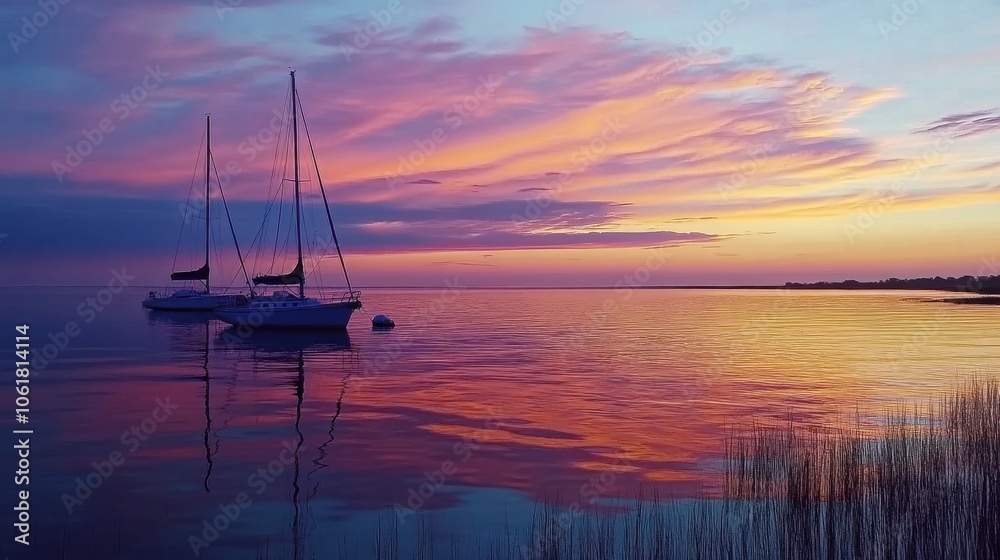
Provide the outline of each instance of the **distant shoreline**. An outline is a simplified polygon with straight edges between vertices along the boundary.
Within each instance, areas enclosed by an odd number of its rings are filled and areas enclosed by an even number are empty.
[[[941,300],[939,300],[947,303],[971,305],[1000,305],[1000,297],[996,296],[975,296],[977,297],[956,298],[952,298]]]

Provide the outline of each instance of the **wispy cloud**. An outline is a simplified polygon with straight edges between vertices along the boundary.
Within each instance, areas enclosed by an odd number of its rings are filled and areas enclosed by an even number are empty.
[[[971,112],[954,114],[943,117],[917,130],[916,133],[934,133],[945,134],[957,138],[961,138],[991,133],[1000,131],[1000,109],[993,108]]]

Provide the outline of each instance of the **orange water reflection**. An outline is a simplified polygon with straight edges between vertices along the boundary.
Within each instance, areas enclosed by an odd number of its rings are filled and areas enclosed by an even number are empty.
[[[398,326],[393,332],[370,332],[361,314],[347,336],[260,334],[234,344],[214,321],[172,320],[121,306],[101,318],[103,331],[86,333],[44,373],[45,393],[38,404],[49,446],[39,459],[46,480],[38,506],[46,511],[45,530],[89,540],[87,529],[99,526],[98,537],[117,540],[114,527],[124,535],[126,549],[146,550],[150,527],[164,550],[185,551],[188,536],[224,502],[253,487],[248,478],[280,457],[286,442],[295,448],[294,460],[277,475],[209,557],[234,558],[258,545],[262,535],[287,544],[288,528],[306,520],[317,528],[370,511],[390,513],[426,481],[439,481],[442,487],[419,504],[422,511],[493,507],[488,503],[470,503],[473,488],[512,490],[531,500],[578,502],[655,490],[662,495],[691,496],[711,487],[728,427],[795,417],[806,422],[831,422],[857,409],[879,412],[888,402],[932,397],[971,373],[995,370],[1000,339],[993,327],[998,309],[987,306],[958,306],[905,299],[929,295],[867,292],[601,291],[467,291],[444,300],[438,291],[371,292],[365,300],[372,312],[390,311]],[[158,400],[168,399],[178,407],[71,516],[61,498],[110,451],[127,449],[120,436],[150,415]],[[59,307],[51,323],[60,325]]]

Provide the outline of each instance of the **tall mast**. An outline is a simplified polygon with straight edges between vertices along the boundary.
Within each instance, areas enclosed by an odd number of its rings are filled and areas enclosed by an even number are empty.
[[[303,263],[302,256],[301,228],[300,211],[300,188],[298,143],[297,124],[297,104],[296,100],[295,71],[290,71],[292,88],[291,101],[291,106],[293,121],[293,141],[294,163],[294,182],[295,204],[296,233],[298,257],[296,270],[300,271],[299,284],[299,298],[304,297],[304,276],[302,272]]]
[[[206,191],[205,196],[206,208],[205,213],[206,225],[205,248],[206,259],[205,263],[206,267],[209,265],[210,257],[209,253],[210,245],[210,177],[211,155],[211,138],[210,113],[206,115],[206,156],[205,179],[205,185]],[[209,279],[206,275],[205,282],[206,292],[210,291]]]

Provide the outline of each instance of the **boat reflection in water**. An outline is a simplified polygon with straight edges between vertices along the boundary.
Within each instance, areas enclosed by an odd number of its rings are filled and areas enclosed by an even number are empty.
[[[204,405],[205,427],[203,434],[203,441],[207,466],[203,486],[206,492],[210,491],[209,483],[213,468],[213,456],[218,453],[220,444],[217,432],[212,434],[211,401],[211,376],[210,367],[211,339],[215,318],[211,311],[191,311],[184,313],[150,309],[148,313],[148,325],[159,327],[166,327],[172,353],[190,352],[198,355],[196,362],[200,363],[201,371],[191,377],[204,383]],[[211,437],[215,438],[214,447],[210,441]]]
[[[262,330],[245,332],[236,327],[230,327],[220,331],[216,340],[217,345],[227,350],[246,351],[252,352],[252,357],[268,361],[297,355],[304,357],[332,352],[344,352],[346,356],[353,355],[350,337],[346,331],[303,331],[281,330]]]
[[[196,402],[203,407],[203,426],[197,427],[197,444],[194,437],[187,439],[190,451],[198,444],[204,469],[189,481],[207,501],[191,497],[196,512],[186,534],[202,538],[203,518],[212,519],[219,503],[232,503],[239,492],[247,492],[253,502],[218,542],[233,542],[244,539],[282,550],[284,557],[307,558],[307,546],[314,549],[325,519],[316,519],[311,504],[318,497],[324,505],[316,511],[324,511],[336,498],[320,488],[322,479],[329,489],[331,460],[335,431],[352,375],[360,369],[359,352],[345,331],[244,331],[221,324],[212,313],[179,313],[149,311],[147,321],[168,341],[170,353],[178,360],[180,375],[171,374],[172,380],[198,384]],[[277,458],[284,469],[262,492],[247,484],[247,477],[261,467],[267,468]],[[305,404],[308,376],[313,399]],[[205,541],[213,550],[217,543]]]
[[[328,466],[324,461],[334,440],[334,431],[337,419],[340,415],[349,380],[354,370],[351,365],[359,363],[357,353],[352,349],[349,335],[345,331],[327,332],[259,331],[240,334],[237,328],[229,328],[220,332],[217,338],[218,345],[240,353],[249,353],[253,376],[266,373],[284,375],[295,399],[294,426],[295,437],[290,447],[292,458],[291,503],[292,507],[291,532],[292,559],[301,559],[308,537],[308,528],[317,526],[309,517],[310,501],[319,491],[319,481],[312,482],[312,474]],[[302,429],[302,410],[306,387],[306,357],[322,357],[327,360],[332,352],[343,356],[345,374],[341,382],[341,390],[331,417],[327,437],[317,448],[317,457],[311,462],[314,466],[306,475],[305,486],[312,486],[303,498],[303,482],[301,478],[301,453],[306,444],[306,439]],[[211,459],[206,438],[206,457],[211,472]]]
[[[147,313],[147,321],[150,326],[164,326],[169,328],[169,331],[174,338],[181,336],[190,340],[190,329],[184,327],[203,325],[207,335],[212,326],[209,323],[216,319],[213,311],[191,311],[183,313],[178,313],[170,311],[149,309]],[[172,349],[176,349],[172,344]]]

